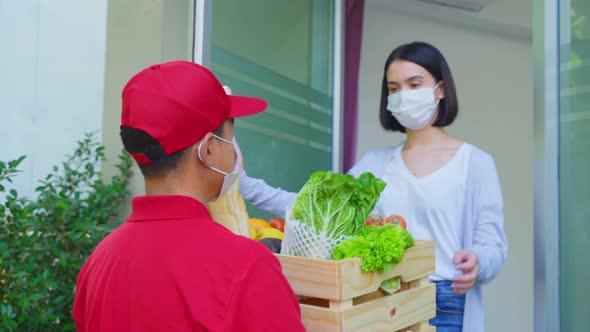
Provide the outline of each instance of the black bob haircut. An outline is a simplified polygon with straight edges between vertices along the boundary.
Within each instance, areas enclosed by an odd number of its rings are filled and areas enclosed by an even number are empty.
[[[434,78],[437,83],[443,81],[445,96],[439,103],[437,117],[433,125],[437,127],[445,127],[451,125],[458,115],[458,99],[455,84],[448,64],[441,52],[435,47],[427,43],[421,42],[415,42],[407,44],[401,45],[390,54],[385,63],[382,85],[380,108],[380,120],[381,126],[386,130],[406,133],[406,129],[399,123],[387,108],[388,89],[387,80],[387,70],[390,65],[397,60],[408,61],[416,64],[427,70]]]

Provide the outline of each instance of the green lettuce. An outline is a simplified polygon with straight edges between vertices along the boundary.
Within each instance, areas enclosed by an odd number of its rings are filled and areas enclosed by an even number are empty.
[[[353,235],[364,226],[365,220],[374,207],[386,185],[383,181],[378,179],[371,173],[364,173],[357,179],[350,175],[344,175],[327,171],[321,171],[313,174],[301,190],[298,195],[292,209],[293,218],[314,228],[317,233],[326,236],[337,237],[343,235]]]
[[[405,250],[414,245],[414,240],[410,233],[401,226],[387,224],[382,226],[371,226],[362,228],[354,238],[347,239],[333,249],[333,259],[340,260],[348,258],[359,257],[362,259],[362,272],[387,272],[403,259]]]
[[[380,286],[380,290],[381,289],[389,294],[393,294],[398,291],[401,287],[401,278],[399,277],[393,277],[382,282]]]
[[[351,205],[356,207],[356,214],[354,218],[356,223],[355,228],[355,232],[363,227],[366,219],[374,208],[380,196],[386,185],[383,181],[378,179],[371,173],[363,173],[356,181],[356,189],[351,198]]]

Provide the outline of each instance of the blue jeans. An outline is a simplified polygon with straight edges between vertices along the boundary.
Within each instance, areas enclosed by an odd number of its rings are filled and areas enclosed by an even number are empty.
[[[436,283],[436,317],[430,320],[430,324],[436,327],[436,332],[462,332],[465,301],[465,294],[455,294],[452,289],[450,281],[440,281]]]

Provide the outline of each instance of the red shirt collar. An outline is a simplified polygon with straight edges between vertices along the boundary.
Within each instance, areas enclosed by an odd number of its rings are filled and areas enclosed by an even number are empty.
[[[132,212],[128,220],[130,222],[158,220],[191,219],[189,218],[200,219],[212,219],[207,207],[197,200],[188,196],[172,195],[170,196],[142,196],[134,197],[132,201]]]

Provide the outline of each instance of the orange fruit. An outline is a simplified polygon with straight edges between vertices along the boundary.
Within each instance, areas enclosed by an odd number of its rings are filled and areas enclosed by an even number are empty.
[[[250,224],[254,229],[258,234],[262,229],[271,227],[265,220],[258,218],[251,218],[250,220]]]

